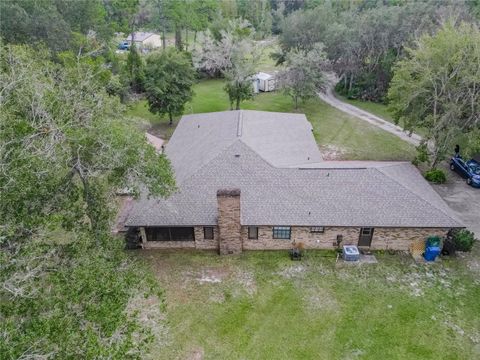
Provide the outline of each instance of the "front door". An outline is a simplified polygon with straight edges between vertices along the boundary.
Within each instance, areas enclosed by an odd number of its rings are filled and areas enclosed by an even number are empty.
[[[370,247],[373,235],[374,228],[361,228],[360,230],[360,234],[358,244],[358,246],[363,247]]]

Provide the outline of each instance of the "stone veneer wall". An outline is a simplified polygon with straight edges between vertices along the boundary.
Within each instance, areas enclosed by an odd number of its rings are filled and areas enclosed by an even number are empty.
[[[203,226],[197,226],[194,228],[195,234],[195,246],[197,249],[214,250],[218,250],[219,244],[219,237],[218,228],[216,225],[214,228],[214,238],[215,239],[211,240],[204,239],[204,235]]]
[[[343,240],[340,246],[345,245],[357,245],[359,239],[360,227],[325,227],[324,233],[310,233],[310,227],[292,227],[291,239],[273,239],[272,226],[258,226],[258,240],[252,240],[248,239],[248,226],[242,226],[242,233],[243,248],[246,250],[265,250],[290,249],[293,242],[303,242],[305,249],[333,249],[336,242],[337,235],[343,235]],[[374,232],[370,248],[373,250],[384,250],[388,249],[397,250],[408,250],[413,241],[423,239],[433,235],[444,236],[448,232],[448,228],[374,228]]]
[[[236,254],[241,253],[243,249],[241,235],[240,212],[240,189],[221,189],[217,191],[218,215],[219,249],[219,253],[222,255],[229,254]]]
[[[258,226],[258,240],[248,239],[248,227],[243,225],[242,230],[243,249],[248,250],[261,250],[292,249],[292,242],[302,242],[307,249],[330,249],[334,248],[333,244],[336,240],[337,235],[343,235],[343,240],[342,244],[357,244],[358,242],[360,228],[350,227],[325,227],[324,233],[310,233],[310,227],[292,227],[291,239],[273,239],[273,233],[272,226]]]
[[[333,244],[336,240],[337,235],[343,235],[343,241],[341,245],[353,244],[354,245],[358,244],[360,227],[325,227],[325,233],[310,233],[310,227],[292,227],[292,234],[290,240],[285,239],[273,239],[273,235],[272,226],[258,226],[258,240],[252,240],[248,239],[248,226],[241,226],[240,235],[241,246],[245,250],[274,250],[291,249],[293,241],[304,243],[305,249],[334,249]],[[409,250],[410,244],[416,240],[425,239],[429,236],[437,235],[442,237],[448,232],[449,228],[375,228],[371,245],[371,250]],[[195,241],[147,242],[143,242],[143,248],[188,248],[212,250],[219,250],[219,234],[218,227],[214,227],[214,240],[204,240],[203,226],[194,226]]]
[[[396,250],[409,250],[412,243],[416,240],[426,239],[430,236],[437,236],[444,237],[449,229],[447,228],[375,228],[370,249],[377,250],[385,250],[389,249]]]

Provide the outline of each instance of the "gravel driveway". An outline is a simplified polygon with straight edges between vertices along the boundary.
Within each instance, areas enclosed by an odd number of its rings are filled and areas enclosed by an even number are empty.
[[[338,80],[334,74],[331,73],[327,75],[328,82],[325,91],[317,94],[323,101],[336,108],[361,120],[365,121],[390,133],[397,136],[403,140],[410,143],[415,146],[419,145],[422,137],[415,133],[410,135],[400,127],[385,120],[373,114],[348,103],[343,102],[334,95],[333,89]]]

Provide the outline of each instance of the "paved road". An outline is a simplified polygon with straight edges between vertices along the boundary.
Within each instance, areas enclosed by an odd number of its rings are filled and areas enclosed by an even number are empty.
[[[352,105],[344,102],[335,97],[333,91],[334,85],[337,81],[334,75],[329,75],[328,78],[329,79],[327,88],[325,93],[320,93],[318,94],[321,99],[332,106],[342,111],[391,133],[412,144],[418,146],[422,137],[414,133],[410,135],[405,132],[402,128],[366,111]]]

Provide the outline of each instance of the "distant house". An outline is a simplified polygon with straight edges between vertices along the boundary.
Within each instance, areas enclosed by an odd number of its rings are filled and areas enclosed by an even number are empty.
[[[258,90],[265,92],[275,91],[275,80],[274,76],[271,75],[263,72],[256,73],[256,77],[258,85]]]
[[[127,37],[126,41],[131,45],[132,43],[132,39],[138,49],[158,48],[162,46],[162,40],[160,35],[154,33],[148,32],[134,32]]]
[[[174,170],[179,190],[167,198],[153,198],[145,194],[135,202],[124,225],[140,232],[143,248],[181,248],[214,249],[223,254],[238,253],[244,250],[270,250],[291,248],[293,242],[302,242],[306,248],[331,249],[339,245],[355,245],[372,249],[410,250],[414,243],[433,235],[445,235],[450,229],[464,227],[460,221],[414,166],[407,162],[351,161],[323,161],[312,133],[312,127],[303,114],[278,113],[254,111],[227,111],[183,116],[165,150]]]

